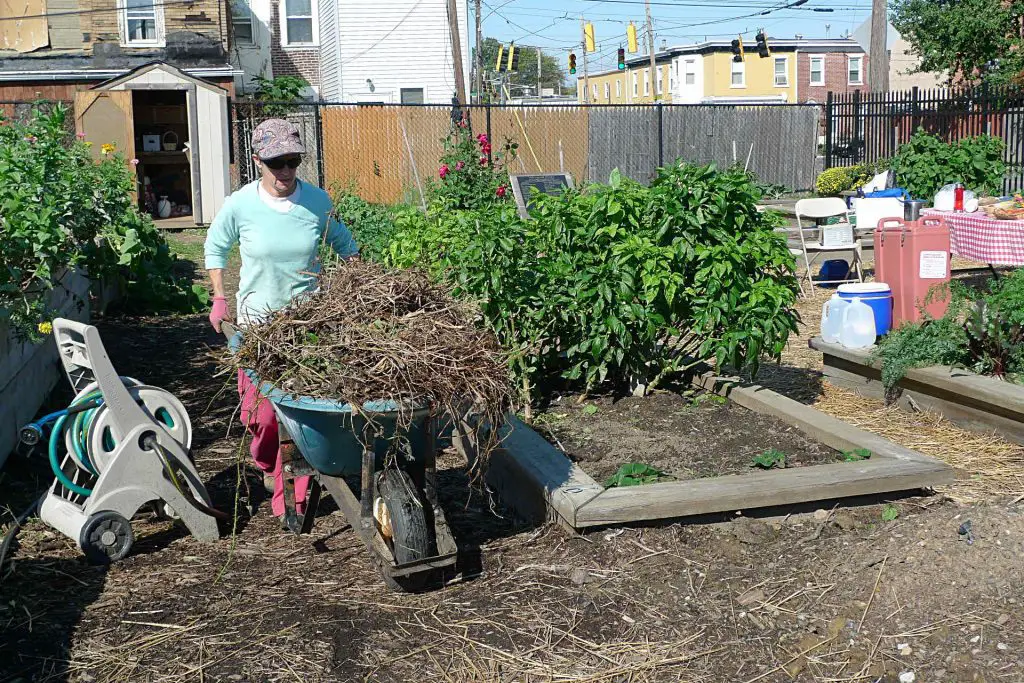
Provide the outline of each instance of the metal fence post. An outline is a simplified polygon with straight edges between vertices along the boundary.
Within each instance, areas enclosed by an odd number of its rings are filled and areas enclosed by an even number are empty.
[[[856,164],[860,163],[862,154],[861,149],[865,144],[864,125],[865,121],[862,115],[861,100],[861,91],[856,89],[853,93],[854,141],[856,141],[853,147],[853,163]]]
[[[657,121],[658,153],[658,162],[657,167],[661,169],[664,165],[664,130],[663,107],[663,103],[659,102],[657,104]]]
[[[831,168],[833,164],[832,158],[833,154],[832,144],[833,132],[834,96],[832,91],[828,91],[826,100],[825,111],[825,168]]]
[[[234,129],[235,107],[233,99],[229,98],[227,100],[227,120],[228,128],[229,164],[235,164],[235,133]]]
[[[913,86],[911,94],[912,101],[911,106],[912,117],[911,118],[911,129],[909,133],[912,137],[919,125],[919,109],[920,105],[919,100],[919,86]]]
[[[487,140],[492,141],[491,119],[491,103],[489,102],[485,104],[486,120],[486,130]],[[488,153],[488,163],[490,163],[492,154]]]
[[[325,177],[325,170],[323,150],[323,130],[321,112],[321,102],[313,104],[314,108],[315,131],[316,137],[317,163],[318,186],[324,189]]]

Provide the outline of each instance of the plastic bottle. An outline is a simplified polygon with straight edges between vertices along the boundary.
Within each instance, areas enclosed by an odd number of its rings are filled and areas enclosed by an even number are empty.
[[[954,189],[954,211],[959,212],[964,212],[964,186],[960,183],[956,183]]]
[[[858,298],[854,298],[843,312],[839,343],[846,348],[859,349],[870,347],[875,343],[876,331],[873,309]]]
[[[823,304],[821,323],[821,336],[823,341],[827,343],[838,343],[842,326],[843,314],[844,310],[849,306],[850,301],[840,297],[838,293],[834,293],[832,297]]]

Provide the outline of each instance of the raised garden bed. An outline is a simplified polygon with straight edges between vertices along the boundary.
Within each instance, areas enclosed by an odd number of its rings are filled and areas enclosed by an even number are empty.
[[[1024,386],[995,378],[982,376],[963,369],[941,366],[910,369],[898,384],[899,405],[906,409],[924,408],[940,413],[951,422],[967,429],[987,433],[996,432],[1017,443],[1024,443]],[[832,384],[853,390],[864,396],[882,399],[886,393],[881,381],[881,362],[872,360],[868,350],[851,350],[836,344],[827,343],[816,336],[809,341],[810,347],[823,353],[824,373]]]
[[[576,462],[525,424],[514,419],[508,424],[502,447],[491,456],[489,480],[520,512],[530,517],[547,516],[569,527],[578,528],[675,518],[925,488],[952,482],[955,476],[949,466],[766,389],[707,372],[693,377],[693,385],[727,398],[732,405],[717,407],[691,406],[681,399],[650,397],[650,415],[630,417],[632,402],[624,402],[623,414],[607,420],[600,432],[621,434],[613,443],[592,428],[593,444],[588,457],[583,439],[562,445],[581,462]],[[606,488],[590,473],[602,474],[619,458],[657,466],[658,462],[699,476],[643,485]],[[765,470],[749,468],[750,458],[771,440],[794,451],[793,467]],[[693,410],[709,424],[699,427],[691,446],[682,446],[684,435],[673,434],[687,419],[694,428],[699,421],[686,414]],[[871,451],[870,459],[845,462],[841,453],[859,449]],[[733,438],[723,431],[746,417],[749,425]],[[632,438],[649,434],[629,447],[621,432]],[[599,404],[596,412],[590,411],[596,427],[602,409]],[[705,453],[687,462],[685,451]],[[700,436],[713,433],[718,427],[714,443]]]

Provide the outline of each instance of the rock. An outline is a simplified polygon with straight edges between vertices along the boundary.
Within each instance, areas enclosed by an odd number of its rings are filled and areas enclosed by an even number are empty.
[[[582,586],[586,584],[594,581],[598,578],[586,569],[582,568],[574,568],[570,574],[570,579],[572,583],[578,586]]]
[[[1009,649],[1009,646],[1005,643],[1000,642],[996,644],[996,648],[1001,651],[1005,651]]]
[[[752,545],[758,545],[765,544],[771,541],[777,536],[770,526],[761,520],[746,518],[735,522],[734,536],[742,543]]]
[[[975,644],[979,643],[981,639],[981,635],[977,635],[970,638],[970,643]]]
[[[903,644],[899,646],[899,654],[902,656],[907,656],[911,655],[913,651],[911,647],[907,644]]]
[[[1010,615],[1003,613],[997,618],[995,623],[1000,626],[1005,625],[1010,619]]]
[[[844,531],[856,530],[860,525],[854,516],[845,512],[839,512],[832,518],[835,525]]]
[[[916,679],[916,676],[914,672],[904,672],[899,674],[899,683],[914,683]]]
[[[821,509],[817,509],[813,514],[813,516],[816,521],[823,522],[829,518],[830,514],[829,510]]]
[[[766,596],[763,590],[759,589],[753,589],[745,592],[738,596],[736,599],[737,604],[741,606],[747,606],[762,602],[763,602]]]

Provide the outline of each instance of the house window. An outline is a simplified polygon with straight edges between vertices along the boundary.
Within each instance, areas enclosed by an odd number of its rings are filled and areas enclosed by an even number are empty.
[[[678,62],[674,65],[668,67],[669,83],[668,87],[670,92],[675,92],[678,68]]]
[[[621,100],[622,95],[621,90],[621,79],[616,79],[616,95],[615,95],[617,100]]]
[[[400,88],[400,100],[402,104],[424,104],[424,92],[423,88]]]
[[[774,85],[777,87],[788,87],[788,57],[776,57],[774,61]]]
[[[825,81],[824,71],[825,69],[825,58],[822,56],[812,56],[810,59],[810,86],[825,86]]]
[[[604,98],[606,102],[610,102],[610,84],[606,82],[605,84],[604,82]]]
[[[741,88],[745,87],[745,63],[732,61],[731,64],[731,87],[736,88]]]
[[[643,92],[644,96],[650,96],[650,68],[644,70],[644,85]]]
[[[684,67],[684,81],[685,85],[696,85],[696,69],[695,60],[686,60]]]
[[[317,34],[315,16],[316,7],[315,0],[284,0],[283,34],[285,38],[283,44],[287,46],[300,45],[304,46],[315,45],[317,41]]]
[[[632,75],[633,89],[633,97],[637,97],[639,93],[638,88],[638,73],[634,71]]]
[[[246,45],[250,46],[255,44],[253,28],[253,23],[251,10],[248,4],[247,0],[231,0],[231,19],[234,43],[237,45]]]
[[[592,99],[595,103],[596,102],[598,97],[598,93],[597,84],[592,84],[591,89],[592,95]]]
[[[121,10],[119,17],[122,45],[131,46],[163,46],[164,38],[163,13],[162,3],[158,6],[155,0],[123,0],[123,3],[119,3]]]
[[[848,85],[863,85],[863,56],[850,56],[848,59]]]

